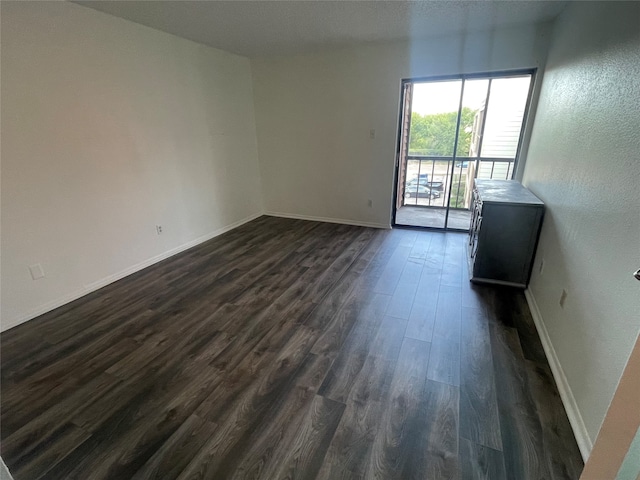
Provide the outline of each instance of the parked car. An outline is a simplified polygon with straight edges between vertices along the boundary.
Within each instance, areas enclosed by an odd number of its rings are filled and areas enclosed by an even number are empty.
[[[415,184],[412,186],[408,183],[405,188],[405,198],[413,198],[417,197],[422,198],[440,198],[440,192],[423,185]]]
[[[429,187],[428,182],[429,184],[429,182],[423,179],[413,179],[406,183],[406,187],[407,189],[411,188],[415,189],[417,185]]]
[[[443,181],[428,181],[428,178],[425,173],[424,177],[423,175],[419,176],[422,178],[417,178],[415,177],[408,182],[407,181],[406,188],[413,187],[414,191],[416,185],[426,186],[431,189],[442,190],[443,188]]]
[[[431,189],[442,190],[443,190],[444,185],[442,181],[432,181],[427,183],[427,186],[431,188]]]

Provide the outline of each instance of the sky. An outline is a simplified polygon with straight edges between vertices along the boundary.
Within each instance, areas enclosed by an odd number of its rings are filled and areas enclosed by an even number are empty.
[[[412,110],[422,115],[439,113],[454,112],[458,110],[462,81],[458,80],[414,84]],[[487,79],[466,80],[463,103],[463,107],[469,107],[475,110],[479,108],[485,100],[489,83]],[[494,84],[499,82],[502,99],[512,96],[520,98],[528,89],[529,77],[517,77],[494,80]]]

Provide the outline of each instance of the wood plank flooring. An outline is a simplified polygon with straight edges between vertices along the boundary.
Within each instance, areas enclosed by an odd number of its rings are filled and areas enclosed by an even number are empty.
[[[577,479],[582,469],[581,458],[522,292],[510,289],[472,286],[467,279],[463,234],[394,229],[390,231],[269,217],[261,218],[1,334],[1,454],[16,480],[39,479],[377,479]]]

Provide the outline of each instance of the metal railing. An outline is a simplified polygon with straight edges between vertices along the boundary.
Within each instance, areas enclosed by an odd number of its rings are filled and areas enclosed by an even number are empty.
[[[515,160],[511,158],[498,158],[456,157],[455,161],[452,157],[417,155],[408,155],[402,194],[403,198],[403,205],[436,208],[445,208],[450,198],[449,208],[469,210],[472,200],[473,178],[492,179],[512,179]]]

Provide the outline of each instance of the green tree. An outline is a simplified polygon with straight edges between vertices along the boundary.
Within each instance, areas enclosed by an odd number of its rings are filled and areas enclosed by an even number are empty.
[[[412,112],[410,133],[409,150],[410,154],[415,155],[440,156],[452,156],[454,145],[457,116],[457,112],[451,112],[426,115],[422,115],[416,112]],[[468,156],[470,147],[473,122],[476,111],[464,106],[462,110],[457,155],[462,156]]]

